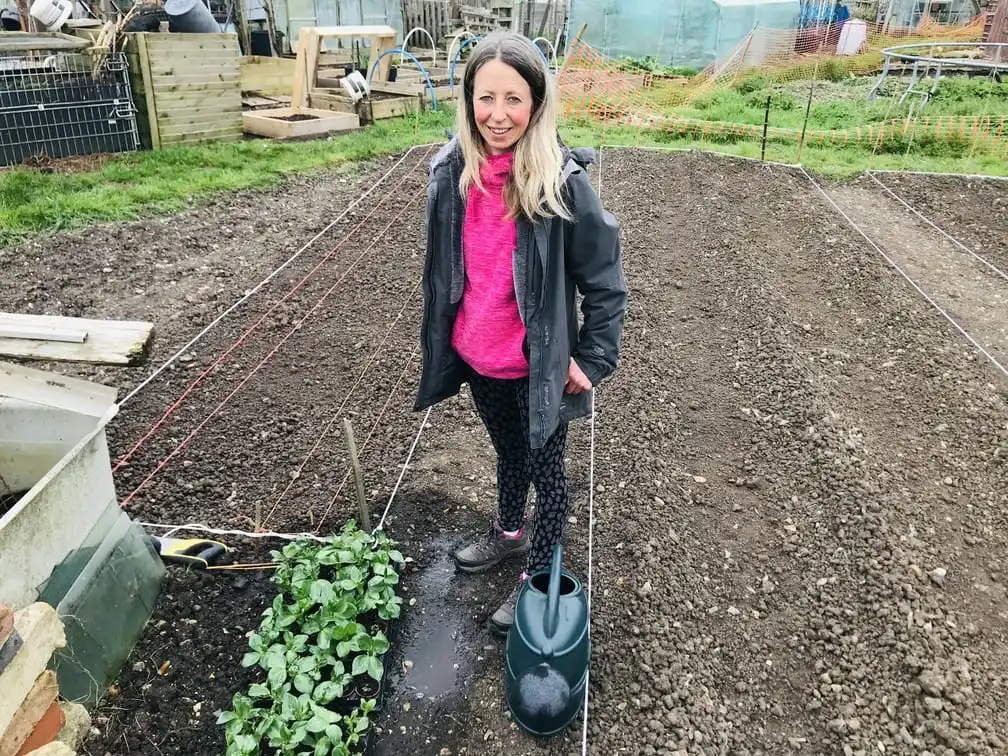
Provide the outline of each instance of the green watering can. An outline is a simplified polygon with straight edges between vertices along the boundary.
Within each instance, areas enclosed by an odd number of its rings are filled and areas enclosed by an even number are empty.
[[[562,569],[562,547],[558,544],[553,546],[553,558],[550,570],[533,573],[521,588],[517,600],[514,622],[507,636],[505,694],[508,706],[516,723],[532,735],[551,736],[563,731],[576,717],[584,700],[590,655],[588,600],[581,583],[574,575]]]

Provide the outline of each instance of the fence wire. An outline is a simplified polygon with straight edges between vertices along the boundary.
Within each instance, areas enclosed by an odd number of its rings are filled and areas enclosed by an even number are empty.
[[[7,166],[25,163],[42,163],[49,159],[137,150],[139,145],[135,109],[130,88],[127,62],[123,53],[94,55],[84,52],[23,51],[0,59],[0,165]]]

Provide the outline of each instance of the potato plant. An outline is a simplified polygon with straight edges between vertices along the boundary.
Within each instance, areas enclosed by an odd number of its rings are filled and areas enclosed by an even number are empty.
[[[367,534],[352,521],[325,543],[294,541],[271,555],[278,565],[273,580],[279,590],[270,607],[265,610],[258,630],[250,634],[242,666],[260,668],[264,677],[243,693],[234,694],[231,710],[218,713],[218,724],[225,726],[226,756],[255,756],[265,750],[288,756],[347,756],[362,750],[384,671],[383,658],[390,646],[383,626],[400,615],[401,599],[396,592],[403,557],[385,533]]]

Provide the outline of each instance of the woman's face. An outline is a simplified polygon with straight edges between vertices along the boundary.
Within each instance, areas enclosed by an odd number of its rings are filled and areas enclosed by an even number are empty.
[[[473,93],[473,106],[475,122],[491,154],[500,154],[510,151],[527,130],[533,112],[533,99],[530,87],[517,70],[497,59],[485,63],[475,74]]]

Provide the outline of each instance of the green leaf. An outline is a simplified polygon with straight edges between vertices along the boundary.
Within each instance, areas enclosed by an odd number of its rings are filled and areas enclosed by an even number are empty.
[[[331,647],[332,639],[332,629],[327,627],[319,632],[317,640],[317,645],[318,649],[324,652],[328,652]]]
[[[364,674],[368,669],[368,662],[369,656],[362,654],[354,658],[352,666],[352,675],[357,676]]]
[[[319,684],[314,690],[312,696],[315,701],[322,705],[327,705],[344,694],[344,686],[336,682],[331,681],[327,681]]]
[[[397,550],[392,550],[388,552],[388,556],[391,561],[402,565],[405,561],[405,559],[401,552]]]
[[[368,716],[361,716],[355,723],[354,729],[356,733],[363,734],[368,728],[370,723]]]
[[[263,648],[263,640],[261,636],[257,633],[253,633],[249,639],[249,646],[252,650],[257,651],[261,651]]]
[[[275,665],[269,669],[267,679],[271,688],[276,689],[280,687],[287,679],[287,671],[285,665]]]
[[[344,564],[349,564],[357,562],[356,557],[352,551],[346,549],[338,551],[337,557],[340,562]]]
[[[246,668],[254,666],[259,663],[262,657],[260,653],[256,651],[251,651],[244,654],[241,661],[241,666]]]
[[[365,656],[366,662],[367,674],[375,680],[380,682],[383,672],[383,666],[378,656]]]
[[[219,711],[217,717],[216,724],[221,725],[238,719],[237,715],[232,711]]]
[[[310,676],[306,674],[299,674],[294,678],[293,685],[296,690],[301,693],[311,693],[314,687],[314,683]]]
[[[343,734],[339,725],[334,723],[329,725],[326,729],[326,736],[334,743],[341,743],[343,739]]]
[[[249,696],[256,698],[264,698],[270,696],[270,692],[267,686],[261,683],[253,683],[249,689]]]
[[[357,649],[358,645],[355,639],[343,641],[337,644],[337,656],[344,658],[352,651]]]
[[[332,583],[326,580],[316,580],[311,585],[309,591],[310,598],[316,603],[324,605],[328,603],[333,599],[335,594]]]
[[[314,751],[314,756],[329,756],[331,749],[331,743],[327,735],[323,735],[316,743]]]
[[[242,754],[254,754],[258,752],[258,744],[256,740],[252,735],[244,734],[236,735],[234,741],[236,746]]]

